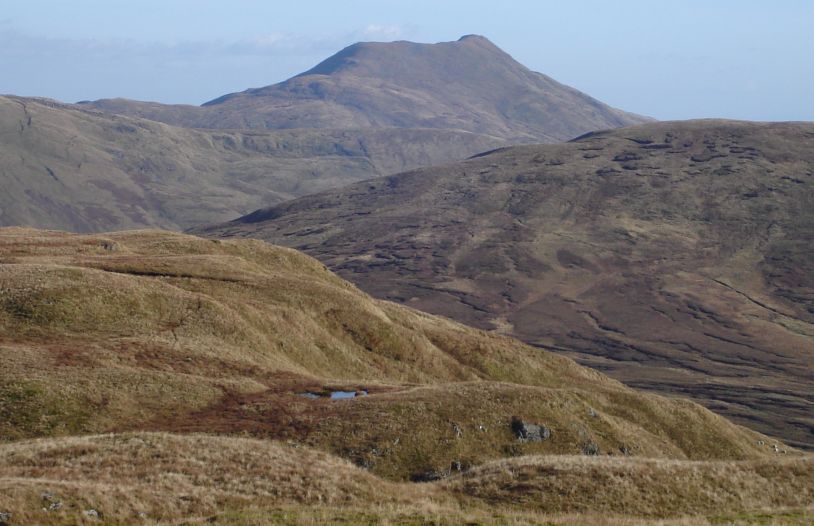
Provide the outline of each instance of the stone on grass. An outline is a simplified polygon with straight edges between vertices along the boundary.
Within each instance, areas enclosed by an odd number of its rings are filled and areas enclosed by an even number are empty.
[[[547,426],[525,422],[517,417],[513,417],[511,423],[512,430],[518,439],[523,442],[541,442],[551,437],[551,431]]]

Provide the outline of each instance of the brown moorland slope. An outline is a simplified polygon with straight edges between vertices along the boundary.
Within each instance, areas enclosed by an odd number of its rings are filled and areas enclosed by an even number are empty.
[[[523,66],[484,37],[471,34],[454,42],[423,44],[403,41],[387,43],[365,42],[351,45],[308,71],[281,83],[222,96],[201,106],[168,105],[119,99],[84,102],[83,106],[160,121],[179,126],[202,128],[243,128],[266,129],[309,128],[424,128],[462,130],[515,142],[559,142],[593,130],[619,127],[644,122],[649,119],[612,108],[576,90]]]
[[[231,223],[195,230],[210,236],[248,236],[302,249],[371,294],[517,337],[540,348],[553,349],[636,387],[686,395],[739,422],[805,447],[814,447],[814,143],[814,123],[753,123],[709,120],[650,124],[588,135],[566,144],[507,148],[460,163],[396,175],[297,200],[256,212]]]
[[[85,513],[92,509],[105,524],[234,524],[251,525],[377,524],[400,525],[435,524],[442,526],[473,524],[510,526],[527,524],[633,526],[693,526],[713,524],[761,524],[808,525],[814,516],[814,466],[810,457],[732,462],[699,462],[603,457],[530,457],[494,462],[442,482],[430,484],[393,483],[327,454],[288,444],[246,438],[154,433],[128,433],[36,440],[0,445],[0,511],[12,514],[7,523],[60,525],[99,523]],[[59,503],[59,509],[43,510]]]
[[[728,460],[784,457],[785,446],[734,424],[690,401],[639,393],[571,360],[500,335],[492,334],[371,297],[331,273],[317,261],[295,251],[252,240],[220,241],[155,231],[139,231],[87,236],[21,229],[0,229],[0,434],[6,440],[102,432],[140,430],[242,434],[285,440],[333,452],[390,479],[428,478],[498,458],[528,454],[602,454],[702,460]],[[512,417],[548,425],[552,437],[542,442],[519,442],[512,427]],[[318,395],[338,391],[369,393],[339,401]]]
[[[460,131],[417,129],[247,131],[209,131],[178,128],[151,121],[111,115],[41,99],[0,96],[0,226],[25,226],[83,231],[99,231],[145,227],[181,229],[208,222],[229,220],[274,202],[420,166],[460,159],[503,144],[501,140]]]

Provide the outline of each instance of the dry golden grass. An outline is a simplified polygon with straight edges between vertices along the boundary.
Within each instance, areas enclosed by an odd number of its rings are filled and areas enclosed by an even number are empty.
[[[753,461],[714,461],[698,462],[660,459],[559,456],[539,456],[499,461],[477,468],[446,483],[448,489],[462,496],[504,505],[549,512],[587,512],[599,510],[635,516],[666,517],[688,515],[704,515],[750,509],[805,508],[814,504],[814,456]]]
[[[94,524],[82,514],[92,508],[100,513],[105,524],[276,524],[360,524],[425,525],[479,524],[490,525],[555,524],[626,526],[642,525],[749,524],[752,519],[762,517],[760,524],[803,524],[814,516],[811,503],[812,458],[776,462],[693,462],[561,457],[529,457],[492,463],[444,483],[412,484],[387,482],[325,453],[273,442],[241,438],[155,433],[122,434],[31,440],[0,446],[0,511],[12,512],[12,524]],[[46,512],[41,509],[50,505],[41,495],[49,491],[62,505],[61,510]]]
[[[133,520],[141,513],[156,521],[168,521],[211,514],[225,508],[237,508],[251,505],[360,506],[370,503],[387,504],[420,500],[427,491],[419,485],[396,490],[393,484],[380,480],[360,469],[325,453],[258,440],[207,436],[154,434],[127,434],[60,438],[21,442],[0,447],[0,509],[13,512],[17,524],[29,524],[48,519],[58,522],[88,509],[97,509],[108,522]],[[54,518],[42,513],[42,492],[52,492],[65,506]]]
[[[778,513],[788,508],[792,518],[807,517],[803,500],[811,495],[810,461],[772,452],[770,439],[735,425],[689,401],[642,394],[566,358],[365,295],[309,257],[257,241],[211,241],[185,235],[146,231],[87,236],[20,229],[0,229],[0,414],[0,460],[0,511],[13,511],[15,523],[81,524],[84,509],[102,510],[106,523],[130,523],[146,512],[149,522],[208,521],[243,524],[462,524],[641,524],[641,517],[667,517],[681,521],[688,514],[715,522],[715,514]],[[552,439],[536,444],[519,442],[508,427],[513,415],[551,427]],[[453,461],[473,470],[441,484],[410,485],[401,481],[429,470],[447,470]],[[370,395],[343,401],[304,398],[297,393],[368,388]],[[42,491],[56,492],[66,507],[55,513],[42,513]],[[603,457],[591,460],[550,456],[578,454],[588,443],[598,445]],[[763,483],[777,488],[773,498],[757,495]],[[743,463],[689,463],[685,460],[747,460]],[[577,496],[545,489],[582,488]],[[609,458],[625,450],[636,459]],[[143,433],[144,429],[188,434]],[[73,436],[111,431],[109,435]],[[247,434],[277,441],[236,436]],[[488,462],[519,455],[512,461]]]
[[[135,429],[242,432],[274,438],[291,438],[356,459],[383,475],[401,480],[424,469],[445,469],[453,460],[473,464],[510,455],[537,453],[578,453],[588,442],[597,444],[603,453],[619,453],[623,447],[636,455],[699,459],[742,459],[771,455],[767,438],[734,425],[690,402],[641,394],[565,358],[517,342],[367,296],[304,254],[256,241],[214,241],[152,230],[88,236],[21,229],[0,230],[0,355],[5,366],[0,375],[0,437],[7,439]],[[541,445],[520,446],[508,428],[512,415],[543,423],[554,429],[554,439]],[[329,386],[371,389],[372,396],[347,403],[301,399],[296,392]],[[460,441],[452,433],[455,422],[467,430]]]

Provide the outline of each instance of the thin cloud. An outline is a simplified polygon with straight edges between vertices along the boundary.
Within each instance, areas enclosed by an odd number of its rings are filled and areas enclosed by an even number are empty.
[[[366,38],[385,39],[395,39],[402,38],[406,32],[405,29],[398,25],[384,25],[372,24],[365,27],[360,33]]]
[[[43,96],[69,101],[113,97],[123,97],[166,102],[199,103],[230,92],[279,82],[310,68],[330,55],[359,40],[391,40],[407,38],[413,30],[409,27],[373,24],[348,32],[327,34],[317,37],[280,31],[248,36],[237,39],[220,39],[153,41],[128,38],[86,38],[52,37],[25,33],[6,20],[0,20],[0,72],[0,93]],[[149,83],[144,79],[160,79]]]
[[[29,59],[80,56],[84,59],[139,58],[150,57],[161,62],[195,58],[208,59],[219,57],[241,57],[285,55],[311,55],[317,53],[329,53],[357,40],[391,40],[402,38],[412,32],[400,26],[371,24],[361,29],[341,35],[330,35],[318,39],[282,32],[275,32],[234,40],[212,39],[168,42],[164,41],[143,41],[131,39],[61,38],[25,34],[15,29],[9,21],[0,19],[0,56]]]

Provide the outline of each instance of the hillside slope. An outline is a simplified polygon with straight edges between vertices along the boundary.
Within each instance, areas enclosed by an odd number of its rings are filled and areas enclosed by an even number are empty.
[[[542,348],[556,350],[634,386],[690,396],[737,421],[803,446],[814,447],[814,138],[814,123],[763,124],[725,121],[690,121],[649,124],[586,136],[567,144],[508,148],[461,163],[400,174],[301,199],[256,212],[234,222],[195,231],[211,236],[248,236],[302,249],[370,293],[483,328],[496,329]]]
[[[125,433],[26,441],[0,445],[0,510],[11,515],[8,524],[68,525],[97,523],[88,513],[91,509],[106,524],[216,524],[243,525],[386,524],[396,526],[477,524],[487,526],[523,525],[650,526],[658,517],[662,526],[693,526],[715,524],[775,524],[807,526],[814,517],[814,461],[811,457],[732,462],[698,462],[592,457],[525,457],[492,463],[434,484],[393,483],[382,479],[327,454],[292,445],[239,437],[153,433]],[[59,509],[42,511],[58,503]]]
[[[614,128],[644,122],[648,119],[612,108],[580,92],[524,67],[484,37],[471,35],[454,42],[423,44],[402,41],[387,43],[365,42],[351,45],[308,71],[281,83],[222,96],[200,107],[171,105],[116,99],[82,103],[97,109],[151,119],[185,127],[276,129],[301,128],[424,128],[462,130],[514,142],[559,142],[592,130]]]
[[[102,432],[141,430],[237,434],[285,440],[334,453],[393,480],[433,478],[454,465],[460,470],[493,459],[526,454],[600,454],[682,459],[754,459],[785,456],[786,447],[730,422],[689,401],[639,393],[573,361],[502,336],[490,334],[388,302],[374,300],[303,254],[252,240],[216,241],[149,230],[90,236],[20,229],[0,229],[0,435],[5,440]],[[542,442],[517,440],[515,418],[548,426],[551,436]],[[360,396],[337,401],[326,396],[338,391]]]
[[[185,130],[142,119],[113,116],[39,99],[0,96],[0,226],[15,225],[85,231],[99,231],[143,227],[181,229],[208,222],[230,220],[270,202],[279,202],[298,196],[402,170],[466,157],[502,144],[496,139],[458,131],[413,129],[257,131],[253,132]]]

